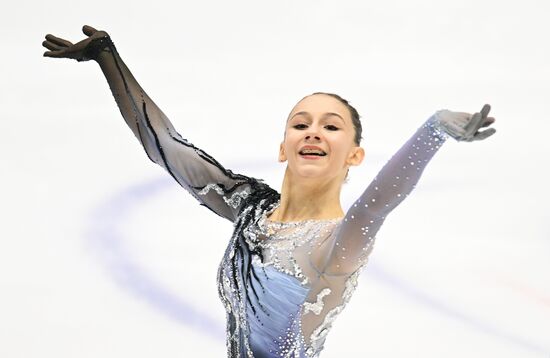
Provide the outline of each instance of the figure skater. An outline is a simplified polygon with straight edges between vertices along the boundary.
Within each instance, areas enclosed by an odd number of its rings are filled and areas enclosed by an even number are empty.
[[[364,149],[360,145],[362,128],[357,110],[337,94],[318,92],[304,97],[292,109],[286,121],[284,137],[279,149],[279,161],[287,163],[280,194],[261,180],[232,172],[179,134],[165,115],[140,86],[119,55],[108,33],[84,25],[83,31],[87,38],[74,44],[64,39],[48,34],[42,45],[48,49],[43,56],[98,62],[124,119],[143,147],[150,160],[162,167],[203,205],[218,215],[234,222],[234,230],[218,270],[217,280],[219,295],[227,313],[227,357],[318,357],[332,324],[352,296],[359,274],[372,250],[376,235],[389,213],[411,193],[428,163],[448,138],[468,142],[485,139],[496,132],[494,128],[478,131],[496,121],[488,115],[491,106],[485,105],[478,114],[440,110],[431,115],[389,160],[346,213],[341,209],[340,192],[350,167],[359,165],[364,157]]]

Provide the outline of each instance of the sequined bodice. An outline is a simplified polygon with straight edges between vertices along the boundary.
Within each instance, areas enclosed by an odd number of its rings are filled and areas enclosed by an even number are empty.
[[[250,329],[245,343],[247,356],[298,357],[316,357],[322,349],[325,338],[334,320],[348,301],[355,287],[358,271],[348,274],[332,275],[323,273],[322,261],[315,261],[315,257],[327,257],[326,252],[316,252],[332,248],[331,242],[334,238],[335,229],[341,224],[343,218],[324,220],[308,220],[297,222],[277,222],[269,220],[268,216],[280,203],[275,201],[269,209],[261,211],[249,210],[257,213],[249,226],[243,229],[243,233],[250,250],[258,252],[252,254],[253,281],[258,282],[252,296],[259,295],[258,306],[253,310],[246,306],[255,304],[253,300],[243,307],[239,307],[238,296],[238,284],[233,286],[231,278],[231,261],[225,257],[221,264],[220,286],[221,294],[229,314],[246,314],[249,310],[253,313],[246,322]],[[257,334],[271,338],[263,342],[260,347],[249,344],[256,341]],[[273,318],[276,314],[280,319],[274,324]],[[279,292],[277,296],[266,292]],[[278,297],[284,297],[283,303]]]
[[[259,265],[273,265],[277,270],[293,276],[300,280],[304,285],[312,282],[319,273],[319,267],[315,268],[311,260],[312,252],[327,243],[336,226],[341,222],[343,218],[320,220],[315,219],[292,222],[282,222],[269,220],[269,215],[281,204],[277,201],[272,209],[263,212],[259,218],[254,235],[250,235],[248,243],[253,247],[257,245],[261,248],[263,256],[263,262],[255,255],[255,262]]]

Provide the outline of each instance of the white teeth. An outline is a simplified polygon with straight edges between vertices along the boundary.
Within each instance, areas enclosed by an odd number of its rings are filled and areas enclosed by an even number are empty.
[[[326,153],[322,151],[310,149],[305,149],[301,151],[300,150],[300,154],[304,155],[311,154],[323,156],[327,154]]]

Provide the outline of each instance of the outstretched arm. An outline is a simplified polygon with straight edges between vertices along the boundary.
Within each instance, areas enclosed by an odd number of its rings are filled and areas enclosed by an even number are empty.
[[[189,191],[196,199],[219,215],[233,221],[236,217],[244,198],[249,195],[257,183],[256,179],[236,174],[225,168],[212,157],[183,138],[175,129],[167,117],[141,87],[119,55],[108,34],[103,31],[98,31],[89,26],[83,26],[83,32],[90,37],[75,44],[48,34],[43,45],[52,51],[45,52],[44,56],[73,58],[78,61],[95,60],[103,72],[122,115],[125,121],[142,145],[150,160],[164,168],[178,183]]]
[[[487,104],[481,112],[472,116],[464,112],[439,111],[430,117],[398,151],[389,160],[362,194],[351,207],[335,233],[333,245],[323,270],[324,274],[348,274],[355,271],[365,264],[369,254],[372,250],[376,235],[388,214],[400,204],[414,189],[428,163],[450,136],[457,140],[469,141],[487,138],[496,131],[492,127],[482,132],[477,131],[480,127],[484,127],[494,122],[494,117],[486,118],[490,108]]]

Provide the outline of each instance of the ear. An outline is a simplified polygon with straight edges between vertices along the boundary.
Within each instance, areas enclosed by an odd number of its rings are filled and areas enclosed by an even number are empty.
[[[283,142],[281,142],[279,152],[278,161],[281,162],[285,162],[287,160],[285,150],[284,152]]]
[[[363,160],[365,155],[365,150],[361,147],[357,146],[352,148],[345,163],[351,166],[356,166],[360,165]]]

